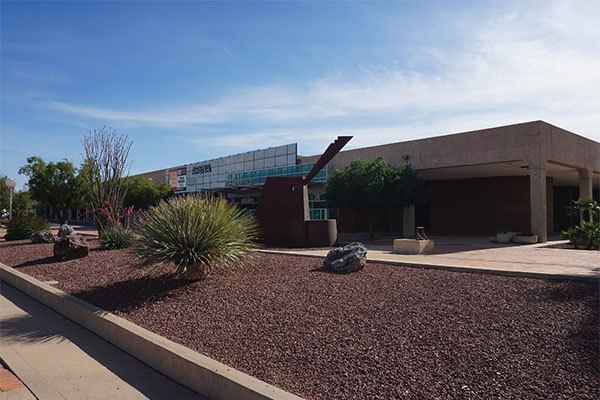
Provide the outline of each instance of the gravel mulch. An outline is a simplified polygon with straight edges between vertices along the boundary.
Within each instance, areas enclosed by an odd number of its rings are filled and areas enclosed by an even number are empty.
[[[543,280],[412,268],[370,263],[360,272],[348,275],[335,275],[319,271],[320,260],[315,258],[259,253],[253,266],[214,276],[206,281],[191,283],[163,276],[153,280],[144,278],[146,272],[131,268],[135,258],[125,250],[103,251],[93,241],[91,255],[74,263],[54,263],[51,244],[33,245],[23,241],[0,243],[0,261],[41,280],[57,280],[59,288],[157,333],[270,383],[309,399],[597,399],[600,393],[599,352],[599,290],[597,282]]]

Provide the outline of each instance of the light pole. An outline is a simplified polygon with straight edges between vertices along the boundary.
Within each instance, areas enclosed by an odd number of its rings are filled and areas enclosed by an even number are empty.
[[[12,203],[13,197],[12,199],[13,194],[13,190],[18,182],[15,179],[9,178],[4,181],[6,185],[9,189],[10,194],[9,207],[9,220],[12,220]]]

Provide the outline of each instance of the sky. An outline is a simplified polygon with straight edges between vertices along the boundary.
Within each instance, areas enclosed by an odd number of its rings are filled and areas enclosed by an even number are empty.
[[[545,121],[600,142],[600,1],[516,1],[276,2],[181,2],[139,1],[15,2],[1,1],[0,42],[0,174],[16,178],[21,189],[28,178],[17,173],[29,156],[41,156],[46,162],[69,158],[77,167],[82,161],[81,139],[87,131],[109,125],[133,141],[131,174],[144,172],[297,141],[299,155],[319,154],[338,134],[355,136],[346,148],[356,148],[536,120]]]

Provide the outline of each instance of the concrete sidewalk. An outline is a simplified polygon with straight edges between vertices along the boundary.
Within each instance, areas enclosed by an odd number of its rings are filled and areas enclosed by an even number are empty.
[[[367,257],[368,261],[391,263],[408,266],[472,272],[482,272],[507,275],[557,278],[568,277],[586,279],[600,278],[600,251],[595,251],[547,248],[552,242],[543,244],[525,245],[502,245],[486,242],[485,238],[475,238],[460,237],[451,239],[445,238],[435,239],[435,253],[424,255],[393,254],[391,243],[385,244],[366,243],[368,250]],[[313,249],[309,250],[297,249],[273,250],[267,249],[263,251],[269,252],[320,257],[326,257],[328,250]],[[553,243],[563,243],[566,241],[557,241]]]
[[[0,299],[0,358],[38,399],[175,399],[199,399],[203,398],[160,374],[94,334],[65,318],[2,281]],[[7,399],[27,398],[8,391],[1,394]]]

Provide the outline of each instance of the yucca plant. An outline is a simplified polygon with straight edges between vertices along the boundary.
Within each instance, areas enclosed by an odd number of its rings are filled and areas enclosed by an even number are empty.
[[[247,260],[247,256],[257,248],[257,227],[252,217],[245,214],[235,206],[222,199],[198,194],[192,194],[163,200],[157,205],[142,213],[138,226],[138,238],[134,247],[138,255],[142,267],[173,262],[175,266],[175,272],[186,279],[194,280],[207,278],[214,266],[231,267],[241,264]]]
[[[99,239],[103,248],[108,249],[117,249],[129,247],[133,244],[134,238],[133,231],[130,229],[121,225],[113,225],[103,230],[99,235]]]

